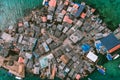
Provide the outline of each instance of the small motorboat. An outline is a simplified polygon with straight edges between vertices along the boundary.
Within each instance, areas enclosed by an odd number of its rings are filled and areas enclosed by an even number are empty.
[[[119,58],[120,56],[119,54],[114,54],[113,57],[114,60]]]
[[[99,72],[104,75],[105,75],[106,69],[102,66],[98,66],[97,64],[97,68],[98,72]]]
[[[22,80],[22,78],[17,76],[15,78],[18,80]]]

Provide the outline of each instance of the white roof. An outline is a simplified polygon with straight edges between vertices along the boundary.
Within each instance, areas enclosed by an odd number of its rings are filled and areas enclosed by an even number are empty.
[[[49,60],[50,59],[54,58],[54,57],[52,53],[46,56]]]
[[[30,37],[29,40],[30,43],[34,43],[34,45],[37,39],[35,38]]]
[[[52,38],[48,38],[46,41],[47,44],[49,44],[53,41]]]
[[[35,67],[34,70],[34,74],[39,74],[40,67]]]
[[[75,43],[79,40],[77,36],[74,36],[73,33],[70,37],[71,40]]]
[[[25,56],[29,59],[33,58],[32,57],[32,54],[30,53],[26,53]]]
[[[52,17],[52,15],[47,15],[47,19],[50,20],[52,20],[53,15]]]
[[[90,51],[87,55],[86,57],[90,59],[91,61],[96,62],[96,61],[98,58],[98,56],[94,54],[94,53]]]
[[[4,32],[1,37],[1,38],[7,42],[14,40],[13,39],[10,34],[8,34]]]
[[[27,21],[25,21],[24,24],[25,27],[28,27],[29,25]]]
[[[72,7],[68,7],[67,11],[70,12],[72,9]]]
[[[20,35],[18,42],[21,43],[23,38],[23,35]]]
[[[82,21],[78,20],[76,24],[77,25],[81,26],[83,23]]]
[[[65,27],[62,32],[65,33],[66,33],[69,28],[67,27]]]
[[[13,26],[9,26],[9,28],[8,29],[12,30],[13,28]]]
[[[43,42],[42,44],[45,50],[45,52],[48,52],[50,50],[47,44],[45,43],[47,42]]]

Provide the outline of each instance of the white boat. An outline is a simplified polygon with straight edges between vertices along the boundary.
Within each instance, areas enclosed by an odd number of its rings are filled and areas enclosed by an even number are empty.
[[[118,67],[120,68],[120,63]]]
[[[47,0],[43,0],[42,6],[43,5],[45,5],[45,1]]]
[[[15,78],[18,80],[22,80],[22,78],[17,76]]]
[[[114,56],[113,54],[113,58],[114,60],[120,57],[120,55],[119,54],[115,54]]]

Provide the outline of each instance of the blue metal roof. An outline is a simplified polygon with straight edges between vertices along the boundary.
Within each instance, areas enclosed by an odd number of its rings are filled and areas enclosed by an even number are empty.
[[[106,37],[105,37],[100,40],[107,50],[109,50],[120,44],[120,40],[119,40],[115,37],[113,33],[110,34]]]
[[[83,10],[84,10],[85,6],[79,4],[79,8],[77,12],[76,12],[74,16],[77,17],[79,17]]]

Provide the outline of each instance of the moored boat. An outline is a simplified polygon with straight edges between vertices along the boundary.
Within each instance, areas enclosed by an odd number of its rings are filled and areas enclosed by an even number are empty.
[[[15,77],[17,80],[21,80],[22,78],[17,76]]]

